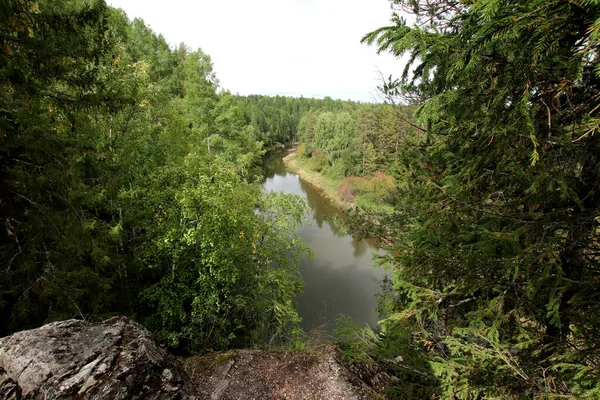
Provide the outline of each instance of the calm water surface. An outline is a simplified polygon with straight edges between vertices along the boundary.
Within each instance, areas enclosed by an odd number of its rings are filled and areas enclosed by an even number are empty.
[[[350,235],[341,233],[329,221],[336,215],[341,216],[340,212],[313,186],[301,180],[298,175],[287,171],[282,161],[285,152],[272,152],[265,160],[265,190],[295,194],[305,198],[312,211],[308,222],[300,229],[299,234],[314,253],[314,258],[301,260],[300,271],[305,283],[304,293],[296,298],[298,313],[303,320],[302,327],[306,332],[317,327],[330,334],[335,326],[335,319],[341,314],[349,316],[362,325],[366,323],[374,327],[378,319],[376,294],[381,292],[381,283],[385,275],[383,270],[375,268],[371,252],[379,252],[374,243],[366,240],[356,240]]]

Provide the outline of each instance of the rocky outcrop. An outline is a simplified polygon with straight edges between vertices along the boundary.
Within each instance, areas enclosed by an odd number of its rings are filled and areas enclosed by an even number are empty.
[[[187,374],[177,360],[153,342],[147,330],[140,325],[126,318],[120,317],[100,323],[87,323],[83,321],[73,320],[51,323],[40,328],[16,333],[0,340],[0,399],[152,399],[195,399]]]
[[[39,399],[157,399],[203,399],[210,400],[247,399],[305,399],[342,400],[383,398],[383,388],[390,378],[381,367],[375,364],[345,366],[339,357],[333,344],[323,344],[311,350],[294,352],[258,350],[238,350],[221,353],[211,353],[182,360],[177,359],[155,344],[147,329],[123,316],[100,323],[90,323],[74,320],[51,323],[33,330],[19,332],[0,340],[0,400]]]

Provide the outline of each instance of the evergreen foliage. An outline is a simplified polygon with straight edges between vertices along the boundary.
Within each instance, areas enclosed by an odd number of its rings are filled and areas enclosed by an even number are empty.
[[[74,318],[99,319],[115,314],[130,314],[148,326],[163,342],[181,353],[250,345],[295,338],[300,329],[292,299],[302,286],[296,267],[304,248],[294,233],[307,208],[297,197],[262,193],[257,172],[264,150],[255,126],[248,124],[237,100],[228,92],[220,92],[210,57],[201,50],[192,51],[183,45],[173,49],[140,20],[129,21],[122,11],[107,7],[104,1],[2,0],[0,6],[0,204],[2,231],[0,245],[0,336],[58,319]]]
[[[236,96],[247,124],[253,126],[258,133],[258,139],[264,142],[268,148],[298,140],[298,130],[302,131],[302,119],[307,115],[312,115],[316,112],[333,112],[358,108],[362,104],[350,101],[334,100],[328,97],[323,99],[307,98],[297,98],[282,96],[275,96],[252,95],[248,96]]]
[[[597,398],[600,394],[600,272],[599,258],[600,162],[598,120],[600,89],[599,46],[600,10],[596,1],[570,2],[560,0],[490,1],[469,2],[396,0],[394,5],[416,16],[416,25],[410,26],[397,14],[391,24],[367,35],[363,40],[398,56],[411,55],[402,80],[389,82],[383,87],[390,96],[401,96],[419,106],[416,118],[426,129],[426,138],[416,146],[403,147],[400,155],[398,193],[394,214],[380,219],[376,234],[396,242],[387,260],[395,265],[392,296],[388,303],[384,332],[407,331],[406,347],[418,350],[439,385],[431,384],[441,398]]]

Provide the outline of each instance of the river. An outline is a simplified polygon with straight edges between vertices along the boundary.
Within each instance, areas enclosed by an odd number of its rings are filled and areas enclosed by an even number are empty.
[[[349,316],[362,325],[368,324],[375,328],[378,319],[376,294],[381,292],[381,283],[385,276],[385,271],[374,267],[372,252],[381,252],[372,241],[358,240],[347,234],[341,232],[329,222],[335,216],[341,216],[341,212],[337,209],[313,186],[301,180],[297,174],[287,171],[282,161],[285,151],[277,151],[266,155],[264,166],[265,190],[295,194],[306,200],[312,212],[298,233],[314,253],[314,258],[307,258],[302,260],[299,267],[305,285],[303,293],[296,298],[296,304],[299,315],[302,319],[302,327],[306,332],[318,328],[327,334],[331,334],[335,325],[335,321],[340,314]]]

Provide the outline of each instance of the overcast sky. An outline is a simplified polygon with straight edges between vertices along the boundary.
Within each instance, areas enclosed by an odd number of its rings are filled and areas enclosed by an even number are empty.
[[[403,67],[402,62],[387,54],[377,55],[375,48],[359,43],[363,35],[375,29],[388,24],[392,13],[389,0],[194,0],[107,0],[108,4],[123,9],[131,20],[140,17],[157,33],[163,34],[169,44],[176,45],[183,42],[192,49],[201,48],[211,56],[217,76],[222,87],[234,93],[318,97],[331,96],[332,98],[373,101],[379,81],[378,69],[387,77],[390,73],[399,76]]]

